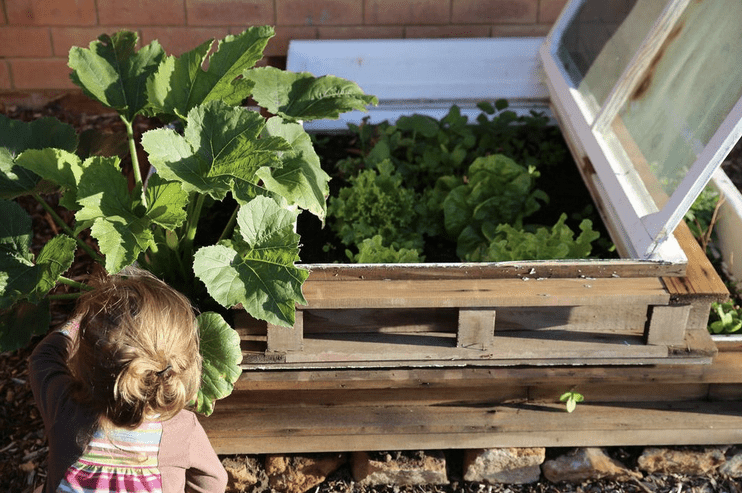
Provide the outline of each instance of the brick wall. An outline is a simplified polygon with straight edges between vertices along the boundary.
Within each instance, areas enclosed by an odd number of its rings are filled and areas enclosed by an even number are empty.
[[[101,33],[111,33],[123,28],[137,31],[143,44],[158,39],[168,54],[181,54],[205,40],[243,31],[247,26],[267,24],[275,26],[277,35],[268,45],[266,54],[273,65],[280,65],[291,39],[414,38],[517,36],[544,36],[567,0],[0,0],[0,93],[75,89],[68,76],[67,54],[71,45],[86,46]]]

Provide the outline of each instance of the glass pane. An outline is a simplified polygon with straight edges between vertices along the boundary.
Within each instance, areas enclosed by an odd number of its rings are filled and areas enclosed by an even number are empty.
[[[593,118],[644,39],[648,34],[653,23],[665,6],[666,2],[657,0],[586,0],[565,30],[558,51],[558,57],[567,70],[572,81],[584,99],[585,105],[591,114],[587,115],[589,122]]]
[[[611,129],[625,152],[623,159],[629,159],[658,208],[662,208],[742,94],[742,10],[738,0],[708,0],[704,2],[691,2],[667,38],[636,87],[612,124]]]

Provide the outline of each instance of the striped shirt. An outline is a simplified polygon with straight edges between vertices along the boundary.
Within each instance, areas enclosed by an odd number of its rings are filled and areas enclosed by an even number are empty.
[[[56,491],[65,493],[132,493],[141,492],[162,493],[162,481],[157,459],[162,433],[162,424],[158,421],[150,421],[133,430],[118,428],[108,429],[100,428],[95,432],[84,453],[67,471]]]

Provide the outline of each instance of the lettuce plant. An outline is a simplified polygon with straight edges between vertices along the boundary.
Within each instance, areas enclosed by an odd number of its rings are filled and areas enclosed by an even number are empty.
[[[204,358],[204,381],[198,401],[198,410],[210,414],[214,400],[229,394],[240,371],[239,337],[223,317],[237,304],[256,318],[287,327],[294,323],[295,303],[305,303],[301,288],[309,273],[294,264],[299,258],[299,237],[294,231],[295,218],[302,209],[324,219],[329,180],[300,121],[322,118],[337,118],[340,113],[376,103],[376,98],[364,94],[354,83],[331,76],[316,78],[307,73],[293,73],[270,67],[255,67],[274,31],[266,25],[218,41],[209,40],[179,57],[167,55],[156,40],[137,50],[137,34],[125,31],[101,36],[87,47],[73,47],[68,54],[72,80],[92,99],[117,112],[127,131],[132,178],[123,173],[121,156],[76,154],[79,139],[73,128],[52,118],[23,123],[0,116],[0,266],[0,351],[23,347],[33,334],[43,334],[49,328],[49,300],[61,296],[76,296],[89,287],[64,276],[79,255],[89,255],[110,274],[136,262],[188,295],[200,310],[201,347]],[[50,213],[63,232],[44,245],[37,257],[31,253],[32,220],[13,199],[31,195]],[[158,118],[169,125],[146,132],[136,143],[132,124],[139,115]],[[59,205],[74,212],[74,222],[67,225],[43,196],[59,192]],[[215,232],[208,211],[219,206],[234,208]],[[155,173],[142,176],[139,154],[145,154]],[[72,293],[57,294],[56,286],[67,285]],[[258,110],[241,105],[249,98],[259,106]]]

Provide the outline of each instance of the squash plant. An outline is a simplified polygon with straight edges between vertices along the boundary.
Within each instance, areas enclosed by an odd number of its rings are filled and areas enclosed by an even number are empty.
[[[72,127],[49,117],[26,123],[0,116],[0,295],[0,352],[26,345],[32,335],[46,333],[49,325],[49,300],[60,295],[53,292],[60,283],[71,287],[73,296],[89,287],[64,276],[80,249],[113,274],[136,262],[190,297],[200,311],[201,346],[204,359],[204,380],[197,405],[199,411],[209,415],[215,400],[229,394],[240,372],[241,353],[237,334],[224,319],[225,309],[240,305],[253,316],[277,325],[292,326],[296,303],[305,303],[301,289],[308,272],[294,264],[299,258],[299,238],[294,227],[298,211],[305,210],[324,220],[329,180],[300,121],[338,117],[340,113],[376,103],[376,97],[365,95],[355,83],[331,76],[316,78],[307,73],[292,73],[272,67],[255,67],[274,31],[270,26],[258,26],[220,40],[212,54],[213,39],[178,57],[166,54],[157,41],[138,49],[137,34],[126,31],[101,36],[86,48],[73,47],[68,55],[72,79],[87,96],[116,111],[125,125],[133,174],[131,181],[122,171],[120,156],[76,154],[79,139]],[[30,217],[13,199],[31,195],[53,216],[64,232],[47,243],[35,258],[30,249],[33,227]],[[166,126],[145,132],[140,143],[134,140],[133,123],[138,115],[158,117]],[[214,230],[206,212],[217,205],[234,208],[212,238],[204,230]],[[43,197],[49,193],[60,193],[59,205],[74,212],[74,224],[66,224]],[[137,157],[143,151],[156,172],[143,176]],[[95,240],[96,249],[81,239],[86,230]],[[249,98],[259,106],[258,111],[242,105]]]

